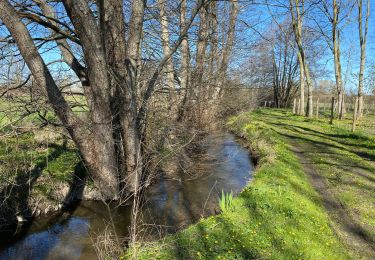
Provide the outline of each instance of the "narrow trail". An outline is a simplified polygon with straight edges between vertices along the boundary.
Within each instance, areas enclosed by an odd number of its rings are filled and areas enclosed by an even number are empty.
[[[292,151],[297,155],[312,185],[320,195],[330,218],[332,227],[334,231],[347,245],[355,254],[355,259],[375,259],[375,243],[374,239],[364,228],[359,222],[356,216],[350,214],[344,206],[335,196],[334,192],[330,188],[325,177],[321,175],[315,167],[313,162],[308,155],[310,153],[323,153],[327,151],[324,146],[317,146],[312,143],[299,140],[297,136],[289,135],[287,139]],[[364,174],[361,168],[356,169],[355,166],[347,166],[349,170]]]

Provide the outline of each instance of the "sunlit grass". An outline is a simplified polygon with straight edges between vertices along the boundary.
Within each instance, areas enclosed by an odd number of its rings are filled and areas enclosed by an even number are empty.
[[[207,218],[174,235],[167,236],[164,240],[146,244],[137,248],[137,258],[142,259],[254,259],[345,259],[350,258],[345,247],[334,234],[329,224],[329,220],[319,196],[309,183],[300,163],[285,143],[285,139],[268,125],[264,114],[259,111],[230,118],[229,127],[239,135],[243,136],[259,156],[259,165],[253,179],[243,191],[232,202],[232,210],[225,211],[218,215]],[[127,251],[123,258],[130,257],[134,251]],[[296,121],[303,122],[304,119],[296,117]]]

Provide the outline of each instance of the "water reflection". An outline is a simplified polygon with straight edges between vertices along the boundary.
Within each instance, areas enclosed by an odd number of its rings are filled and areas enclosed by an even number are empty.
[[[219,194],[223,190],[227,192],[233,191],[235,193],[240,191],[251,177],[253,167],[248,151],[240,146],[231,134],[218,134],[207,137],[204,143],[205,156],[193,159],[192,167],[187,172],[181,171],[173,178],[162,177],[147,189],[145,196],[145,202],[142,208],[143,235],[162,236],[167,232],[173,232],[187,225],[196,221],[201,217],[213,214],[217,211]],[[106,205],[99,202],[83,202],[69,215],[62,216],[49,222],[44,219],[36,219],[26,232],[21,236],[10,241],[6,244],[0,245],[0,259],[96,259],[95,253],[92,242],[96,235],[105,229],[110,220]],[[114,205],[110,208],[117,234],[123,238],[128,234],[130,219],[130,207],[118,207]]]

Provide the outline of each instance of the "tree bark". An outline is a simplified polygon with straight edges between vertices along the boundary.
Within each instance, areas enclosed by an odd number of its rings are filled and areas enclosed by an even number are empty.
[[[300,97],[299,110],[299,114],[301,115],[305,115],[305,79],[303,62],[301,56],[301,55],[298,51],[298,58],[300,70]]]
[[[170,56],[170,39],[169,24],[168,17],[166,13],[166,6],[167,0],[158,0],[159,14],[159,18],[161,26],[161,38],[163,49],[164,56]],[[164,70],[166,77],[166,84],[169,90],[169,108],[172,117],[176,114],[176,101],[175,95],[174,76],[174,68],[172,59],[168,59],[165,65]]]
[[[211,79],[215,76],[215,72],[217,69],[217,65],[219,61],[219,54],[218,45],[219,41],[218,28],[218,19],[217,14],[218,16],[217,10],[218,6],[216,1],[214,1],[209,5],[210,15],[209,19],[210,35],[210,50],[209,59],[208,70],[210,79]]]
[[[43,90],[51,105],[56,114],[67,130],[80,151],[83,158],[93,178],[94,182],[98,187],[102,194],[104,199],[112,199],[117,197],[118,191],[118,184],[116,172],[116,165],[113,159],[114,152],[112,142],[110,124],[110,115],[108,118],[108,102],[105,97],[105,92],[107,85],[105,79],[100,78],[100,68],[101,64],[99,59],[96,69],[97,68],[99,76],[92,77],[93,81],[91,82],[93,89],[98,95],[96,102],[91,102],[91,106],[99,109],[102,113],[90,113],[90,122],[89,127],[84,127],[81,121],[75,117],[71,109],[65,100],[50,73],[33,42],[29,32],[10,3],[5,0],[0,0],[0,17],[11,33],[24,59],[38,84]],[[93,55],[97,59],[101,52],[100,48]],[[101,82],[104,86],[104,90],[100,90],[96,89]],[[92,59],[87,62],[94,61]]]
[[[334,96],[333,98],[332,96],[331,103],[331,111],[330,118],[330,122],[331,126],[333,124],[334,114],[335,100]]]
[[[309,70],[303,46],[302,39],[302,28],[304,9],[304,0],[295,0],[294,4],[292,0],[290,0],[290,11],[292,19],[293,31],[295,36],[295,40],[298,48],[299,56],[299,61],[302,66],[307,86],[307,105],[306,116],[311,118],[313,115],[312,87],[312,84]],[[300,105],[303,105],[302,101]]]
[[[336,86],[338,94],[338,117],[341,121],[344,115],[343,105],[344,107],[344,93],[342,81],[342,74],[340,46],[340,34],[338,26],[340,10],[339,9],[338,3],[334,0],[333,3],[333,7],[332,30],[332,36],[333,46],[334,62],[335,72]]]
[[[206,51],[208,39],[208,17],[207,10],[206,8],[202,8],[199,12],[199,16],[200,20],[199,25],[198,38],[196,48],[196,62],[195,73],[194,71],[195,76],[196,86],[198,86],[199,90],[200,91],[201,91],[204,72],[205,59],[206,55]]]
[[[355,99],[354,111],[353,112],[352,128],[352,132],[354,132],[356,130],[357,114],[358,102],[359,100],[358,95]]]
[[[368,30],[368,24],[370,13],[370,0],[367,0],[366,14],[365,19],[365,27],[363,32],[363,0],[359,0],[357,1],[358,7],[358,21],[359,31],[360,53],[360,66],[358,84],[358,103],[357,116],[356,114],[357,119],[360,119],[363,115],[363,80],[365,68],[366,52],[366,46]]]
[[[230,9],[229,28],[227,33],[227,37],[225,46],[222,51],[222,59],[220,67],[218,71],[218,73],[217,77],[218,81],[216,83],[215,90],[212,97],[213,100],[219,98],[222,91],[222,88],[224,84],[226,79],[229,62],[229,61],[234,43],[235,37],[235,28],[239,9],[238,4],[238,0],[230,0]]]
[[[94,156],[92,164],[96,165],[96,169],[91,170],[90,173],[98,172],[97,174],[111,175],[116,181],[116,186],[117,194],[112,198],[118,198],[118,169],[116,161],[112,127],[112,117],[110,101],[111,86],[107,73],[107,65],[105,49],[102,42],[100,31],[93,14],[86,1],[82,0],[75,1],[71,0],[66,0],[63,3],[68,14],[76,30],[78,36],[81,42],[86,64],[89,69],[87,73],[90,83],[90,88],[92,92],[93,99],[87,98],[90,110],[91,124],[90,128],[92,141],[92,152]],[[86,164],[90,165],[91,163],[86,160]]]
[[[188,35],[182,35],[182,34],[186,27],[186,18],[187,0],[181,0],[180,11],[180,37],[182,37],[181,46],[181,67],[180,71],[181,81],[181,88],[184,94],[183,99],[180,106],[178,114],[178,120],[181,121],[185,114],[185,111],[188,105],[187,103],[192,95],[192,89],[189,85],[190,65],[189,67],[190,61],[190,53],[189,48]]]

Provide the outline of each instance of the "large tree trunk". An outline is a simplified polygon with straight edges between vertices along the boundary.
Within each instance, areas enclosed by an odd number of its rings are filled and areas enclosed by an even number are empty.
[[[104,199],[109,199],[116,198],[118,193],[118,185],[116,164],[114,158],[114,152],[111,126],[111,121],[108,96],[105,95],[108,88],[108,83],[106,80],[106,76],[102,78],[102,72],[101,68],[103,60],[99,58],[102,54],[102,49],[97,48],[92,56],[99,59],[94,68],[98,74],[91,78],[90,84],[93,92],[99,96],[96,100],[88,100],[89,106],[97,109],[90,113],[88,127],[83,127],[83,122],[76,118],[59,90],[43,60],[38,52],[26,27],[22,22],[13,7],[5,0],[0,0],[0,17],[7,27],[17,44],[20,51],[35,79],[38,84],[43,90],[56,114],[67,130],[80,151],[83,158],[93,178],[94,182],[101,192]],[[94,58],[87,61],[89,63],[94,61]],[[90,51],[84,48],[84,53]],[[88,10],[82,8],[83,12]],[[85,22],[90,23],[90,19]]]
[[[88,68],[88,76],[90,83],[90,88],[92,91],[92,99],[87,96],[87,101],[90,109],[91,125],[89,130],[91,133],[92,151],[93,162],[89,162],[86,158],[86,165],[93,169],[89,172],[93,175],[112,175],[116,183],[116,191],[118,188],[118,166],[116,161],[114,141],[113,139],[112,116],[110,101],[111,86],[108,75],[106,56],[106,51],[103,47],[101,35],[95,19],[86,1],[82,0],[78,1],[68,0],[63,3],[81,41],[86,64]],[[118,190],[113,198],[117,198]],[[95,167],[90,167],[91,163]]]
[[[137,191],[139,188],[138,186],[141,179],[142,169],[143,168],[141,142],[145,126],[144,124],[137,124],[138,109],[136,93],[137,80],[140,68],[139,67],[141,57],[140,48],[142,37],[143,20],[145,7],[146,3],[145,0],[134,0],[132,3],[132,14],[129,26],[129,34],[127,46],[126,60],[127,72],[125,99],[122,109],[122,123],[123,131],[126,162],[127,182],[127,189],[131,192]]]
[[[130,123],[135,121],[137,108],[136,105],[136,78],[137,72],[127,70],[125,63],[127,59],[125,33],[125,28],[122,1],[106,0],[99,0],[100,25],[101,31],[108,66],[107,75],[110,81],[111,97],[111,107],[113,118],[112,122],[113,130],[113,137],[115,141],[116,155],[119,172],[122,196],[134,192],[138,176],[134,176],[136,167],[134,161],[138,161],[138,157],[134,158],[138,153],[138,148],[133,148],[135,142],[140,138],[135,130],[135,124]],[[135,153],[131,152],[136,149]]]

